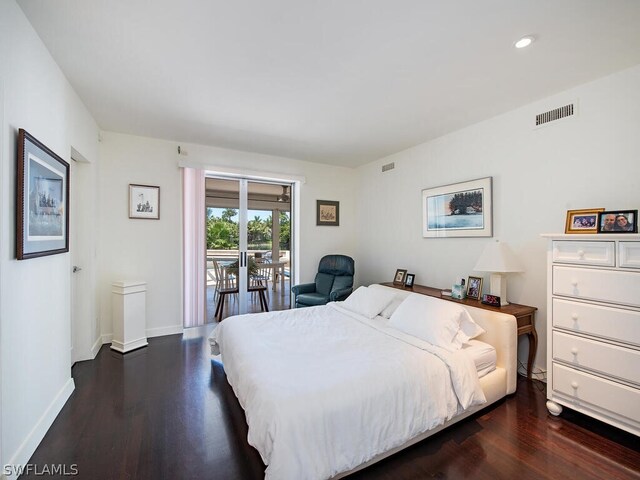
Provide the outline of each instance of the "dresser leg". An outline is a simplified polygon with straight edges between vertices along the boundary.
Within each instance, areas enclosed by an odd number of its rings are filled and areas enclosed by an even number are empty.
[[[563,407],[559,404],[553,401],[549,400],[546,402],[546,406],[550,414],[556,416],[560,415],[563,409]]]

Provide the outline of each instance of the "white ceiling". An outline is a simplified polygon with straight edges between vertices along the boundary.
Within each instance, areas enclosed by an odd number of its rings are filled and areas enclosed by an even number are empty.
[[[215,146],[355,167],[598,77],[640,63],[640,0],[303,0],[17,0],[20,6],[101,128],[105,130]],[[511,44],[524,34],[534,34],[538,40],[526,50],[515,50]]]

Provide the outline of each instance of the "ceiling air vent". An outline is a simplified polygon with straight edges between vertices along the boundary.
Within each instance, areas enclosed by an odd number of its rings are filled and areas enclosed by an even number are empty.
[[[574,116],[577,112],[577,107],[576,109],[577,102],[574,102],[561,107],[556,108],[536,115],[535,120],[535,128],[540,127],[548,124],[552,122],[560,120]]]
[[[395,163],[393,162],[382,166],[382,171],[383,173],[393,169],[395,168]]]

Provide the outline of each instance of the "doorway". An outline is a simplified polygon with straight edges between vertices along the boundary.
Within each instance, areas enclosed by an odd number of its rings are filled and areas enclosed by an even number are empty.
[[[295,256],[293,250],[293,211],[295,183],[291,183],[208,175],[205,179],[206,290],[206,323],[218,321],[231,315],[265,310],[264,300],[269,311],[291,308],[290,292]]]

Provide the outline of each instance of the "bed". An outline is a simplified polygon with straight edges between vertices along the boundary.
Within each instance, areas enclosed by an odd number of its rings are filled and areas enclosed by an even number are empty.
[[[441,430],[515,391],[516,383],[516,321],[513,316],[462,305],[379,285],[358,288],[345,302],[334,302],[324,306],[230,317],[216,327],[210,339],[212,354],[222,361],[228,381],[245,412],[248,427],[248,442],[258,450],[266,466],[265,479],[313,479],[340,478],[380,460]]]

